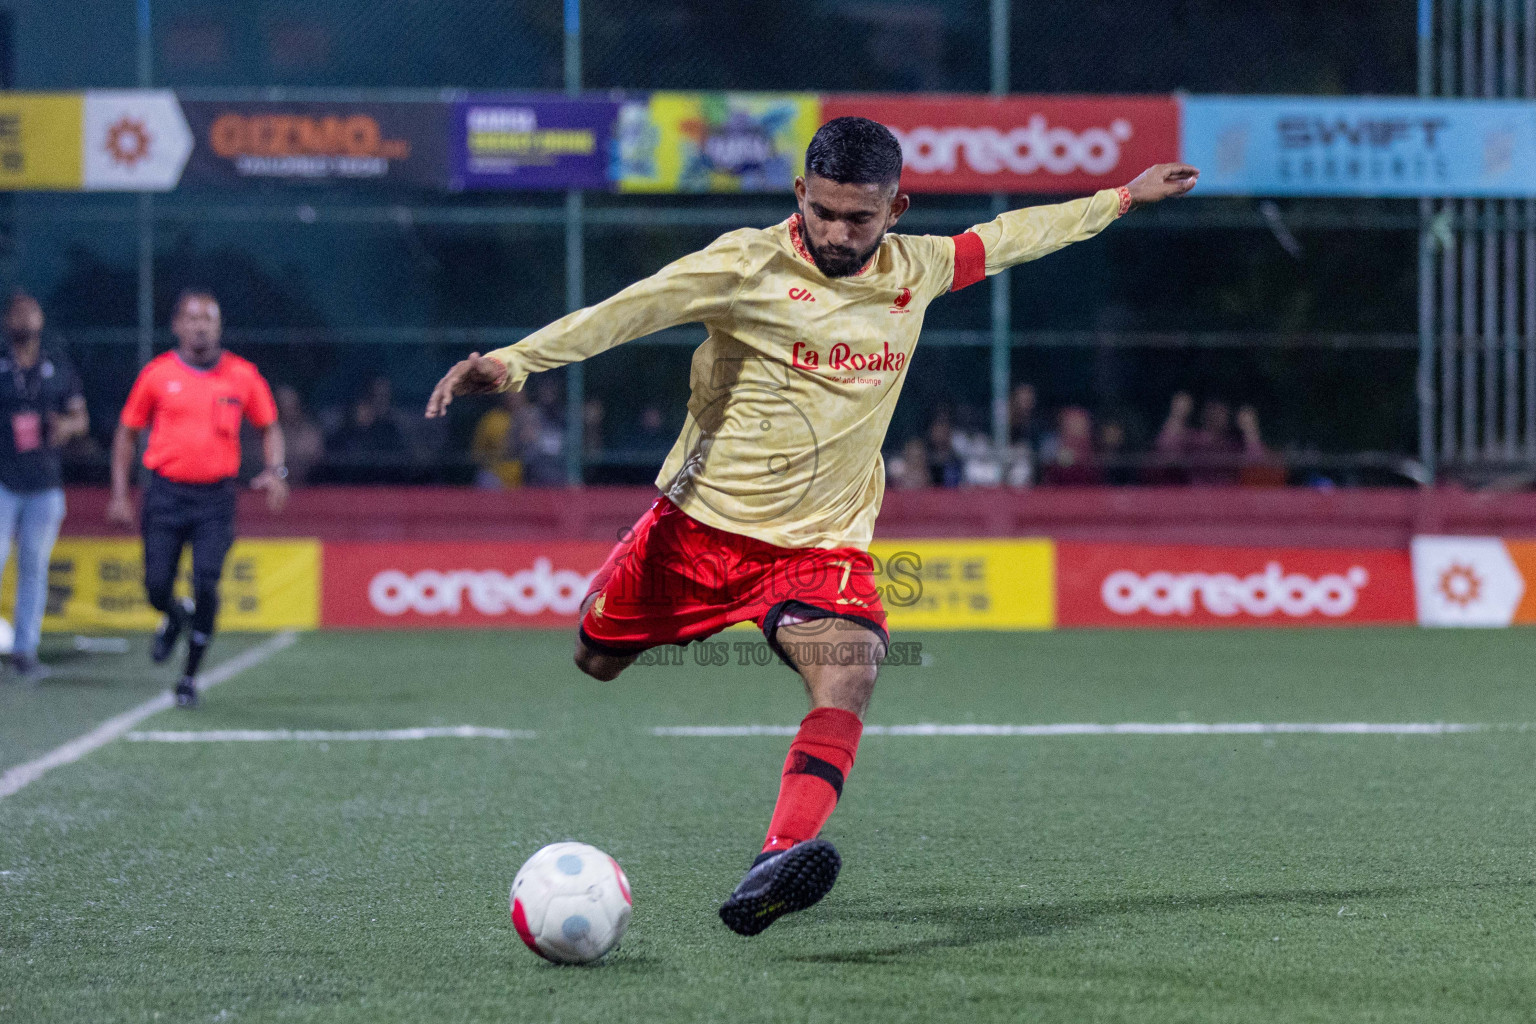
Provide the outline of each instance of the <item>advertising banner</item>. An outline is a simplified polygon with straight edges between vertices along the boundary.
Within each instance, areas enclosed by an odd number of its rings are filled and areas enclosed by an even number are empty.
[[[620,110],[617,132],[617,184],[623,192],[755,192],[788,191],[803,168],[804,152],[822,119],[820,99],[813,94],[655,92],[644,102],[625,103]]]
[[[449,105],[429,102],[235,102],[187,101],[181,104],[196,143],[182,180],[184,184],[216,187],[242,183],[329,184],[355,182],[435,188],[448,187]]]
[[[82,184],[83,95],[79,94],[0,93],[0,190],[78,190]]]
[[[891,128],[902,144],[904,161],[903,188],[915,192],[951,192],[1082,193],[1122,185],[1151,164],[1179,158],[1179,110],[1172,96],[1032,97],[930,96],[832,95],[822,101],[822,120],[851,115],[871,118]]]
[[[607,189],[611,183],[609,174],[614,130],[619,114],[619,103],[600,99],[578,99],[512,94],[475,95],[454,104],[451,116],[451,187],[457,190],[490,189]]]
[[[1508,540],[1494,537],[1420,536],[1412,541],[1412,559],[1419,623],[1428,626],[1496,627],[1536,623],[1536,540]]]
[[[1462,196],[1515,197],[1536,195],[1536,103],[1502,100],[1463,100],[1284,97],[1191,96],[1183,99],[1183,159],[1202,169],[1197,195],[1358,196]]]
[[[1414,620],[1413,579],[1407,552],[1384,549],[1235,548],[1062,542],[1057,547],[1058,623],[1063,626],[1127,627],[1344,625],[1410,623]]]
[[[144,594],[141,543],[136,539],[64,537],[58,540],[50,559],[47,608],[43,624],[44,631],[114,630],[143,631],[157,627],[160,617],[148,604]],[[319,623],[320,543],[312,539],[237,540],[227,558],[220,584],[221,603],[218,624],[221,630],[315,629]],[[14,621],[15,560],[8,562],[0,598],[0,614]],[[180,565],[177,594],[190,595],[190,551]]]
[[[193,146],[192,134],[174,94],[168,90],[100,90],[84,94],[83,187],[87,190],[126,191],[167,191],[176,188]]]
[[[570,541],[542,543],[522,542],[343,542],[325,544],[321,622],[328,627],[400,628],[498,628],[575,626],[581,601],[590,582],[613,546],[602,542]]]
[[[878,540],[869,548],[877,569],[875,582],[892,631],[904,629],[1050,629],[1056,622],[1054,585],[1055,557],[1053,542],[1042,539],[1006,540],[925,540]]]

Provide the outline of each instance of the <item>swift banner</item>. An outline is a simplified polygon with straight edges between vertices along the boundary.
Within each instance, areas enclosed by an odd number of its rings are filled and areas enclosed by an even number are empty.
[[[144,592],[141,543],[128,538],[59,538],[50,559],[47,607],[43,625],[45,631],[111,630],[138,631],[155,629],[161,616],[148,605]],[[256,631],[283,629],[314,629],[318,626],[320,543],[309,539],[277,540],[237,540],[229,553],[220,582],[221,603],[218,624],[220,629]],[[15,593],[15,569],[13,560],[6,567],[0,613],[13,620]],[[181,563],[177,586],[178,595],[190,595],[190,552]]]
[[[609,164],[619,103],[607,100],[558,98],[509,94],[484,94],[455,103],[451,119],[451,187],[455,189],[604,189],[610,185]]]
[[[182,181],[187,184],[217,186],[264,181],[300,184],[357,182],[439,188],[448,186],[448,104],[424,102],[233,102],[187,101],[182,105],[196,143]]]
[[[1466,100],[1194,96],[1183,98],[1183,159],[1202,169],[1197,195],[1360,196],[1455,196],[1518,197],[1536,195],[1536,103],[1501,100]]]
[[[878,541],[869,547],[876,566],[875,582],[892,629],[1050,629],[1055,623],[1055,555],[1052,541],[1041,539],[1013,540],[926,540]]]
[[[401,628],[500,628],[573,626],[590,581],[613,547],[603,542],[569,541],[565,542],[342,542],[325,544],[321,622],[328,627]]]
[[[1414,615],[1413,582],[1407,552],[1385,549],[1234,548],[1061,542],[1057,547],[1058,622],[1063,626],[1280,626],[1412,623]]]
[[[805,149],[822,121],[820,99],[814,94],[656,92],[645,102],[624,103],[619,113],[615,175],[619,190],[635,192],[758,192],[791,190],[795,176],[802,173]]]
[[[1179,110],[1172,96],[1030,97],[832,95],[822,100],[822,120],[851,115],[871,118],[891,128],[902,144],[904,161],[903,188],[915,192],[950,192],[1081,193],[1122,185],[1151,164],[1179,159]]]

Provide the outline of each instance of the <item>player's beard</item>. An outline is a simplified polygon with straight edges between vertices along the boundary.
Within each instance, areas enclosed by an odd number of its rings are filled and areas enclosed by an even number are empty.
[[[802,242],[818,269],[828,278],[839,278],[855,275],[865,266],[878,249],[884,235],[862,253],[850,248],[830,246],[820,248],[814,244],[802,220],[799,229]]]

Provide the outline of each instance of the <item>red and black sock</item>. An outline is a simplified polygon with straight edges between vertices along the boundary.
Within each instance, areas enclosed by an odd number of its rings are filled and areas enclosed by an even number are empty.
[[[811,711],[803,720],[785,762],[778,799],[763,848],[764,852],[780,851],[816,837],[835,808],[847,774],[853,765],[862,732],[862,723],[856,714],[836,708],[819,708]]]

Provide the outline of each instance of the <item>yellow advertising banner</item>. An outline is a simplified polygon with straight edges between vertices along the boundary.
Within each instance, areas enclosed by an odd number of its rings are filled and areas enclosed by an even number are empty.
[[[83,94],[37,94],[0,92],[0,190],[79,190],[83,181]]]
[[[821,122],[821,103],[817,94],[777,94],[670,92],[653,92],[646,103],[624,103],[619,117],[620,191],[640,192],[783,192],[792,189],[794,177],[802,172],[805,150]]]
[[[999,540],[945,540],[877,541],[869,548],[877,566],[875,580],[892,629],[975,629],[979,630],[1050,629],[1055,626],[1055,548],[1049,539]]]
[[[144,593],[141,543],[129,538],[67,538],[59,539],[50,561],[47,609],[43,625],[44,631],[112,630],[133,631],[154,629],[160,617],[148,604]],[[220,586],[221,602],[218,626],[223,630],[254,631],[317,628],[319,622],[321,542],[311,539],[255,539],[236,541],[226,560]],[[14,559],[9,559],[0,588],[0,614],[13,620],[16,584]],[[179,568],[177,594],[190,594],[190,551]]]

